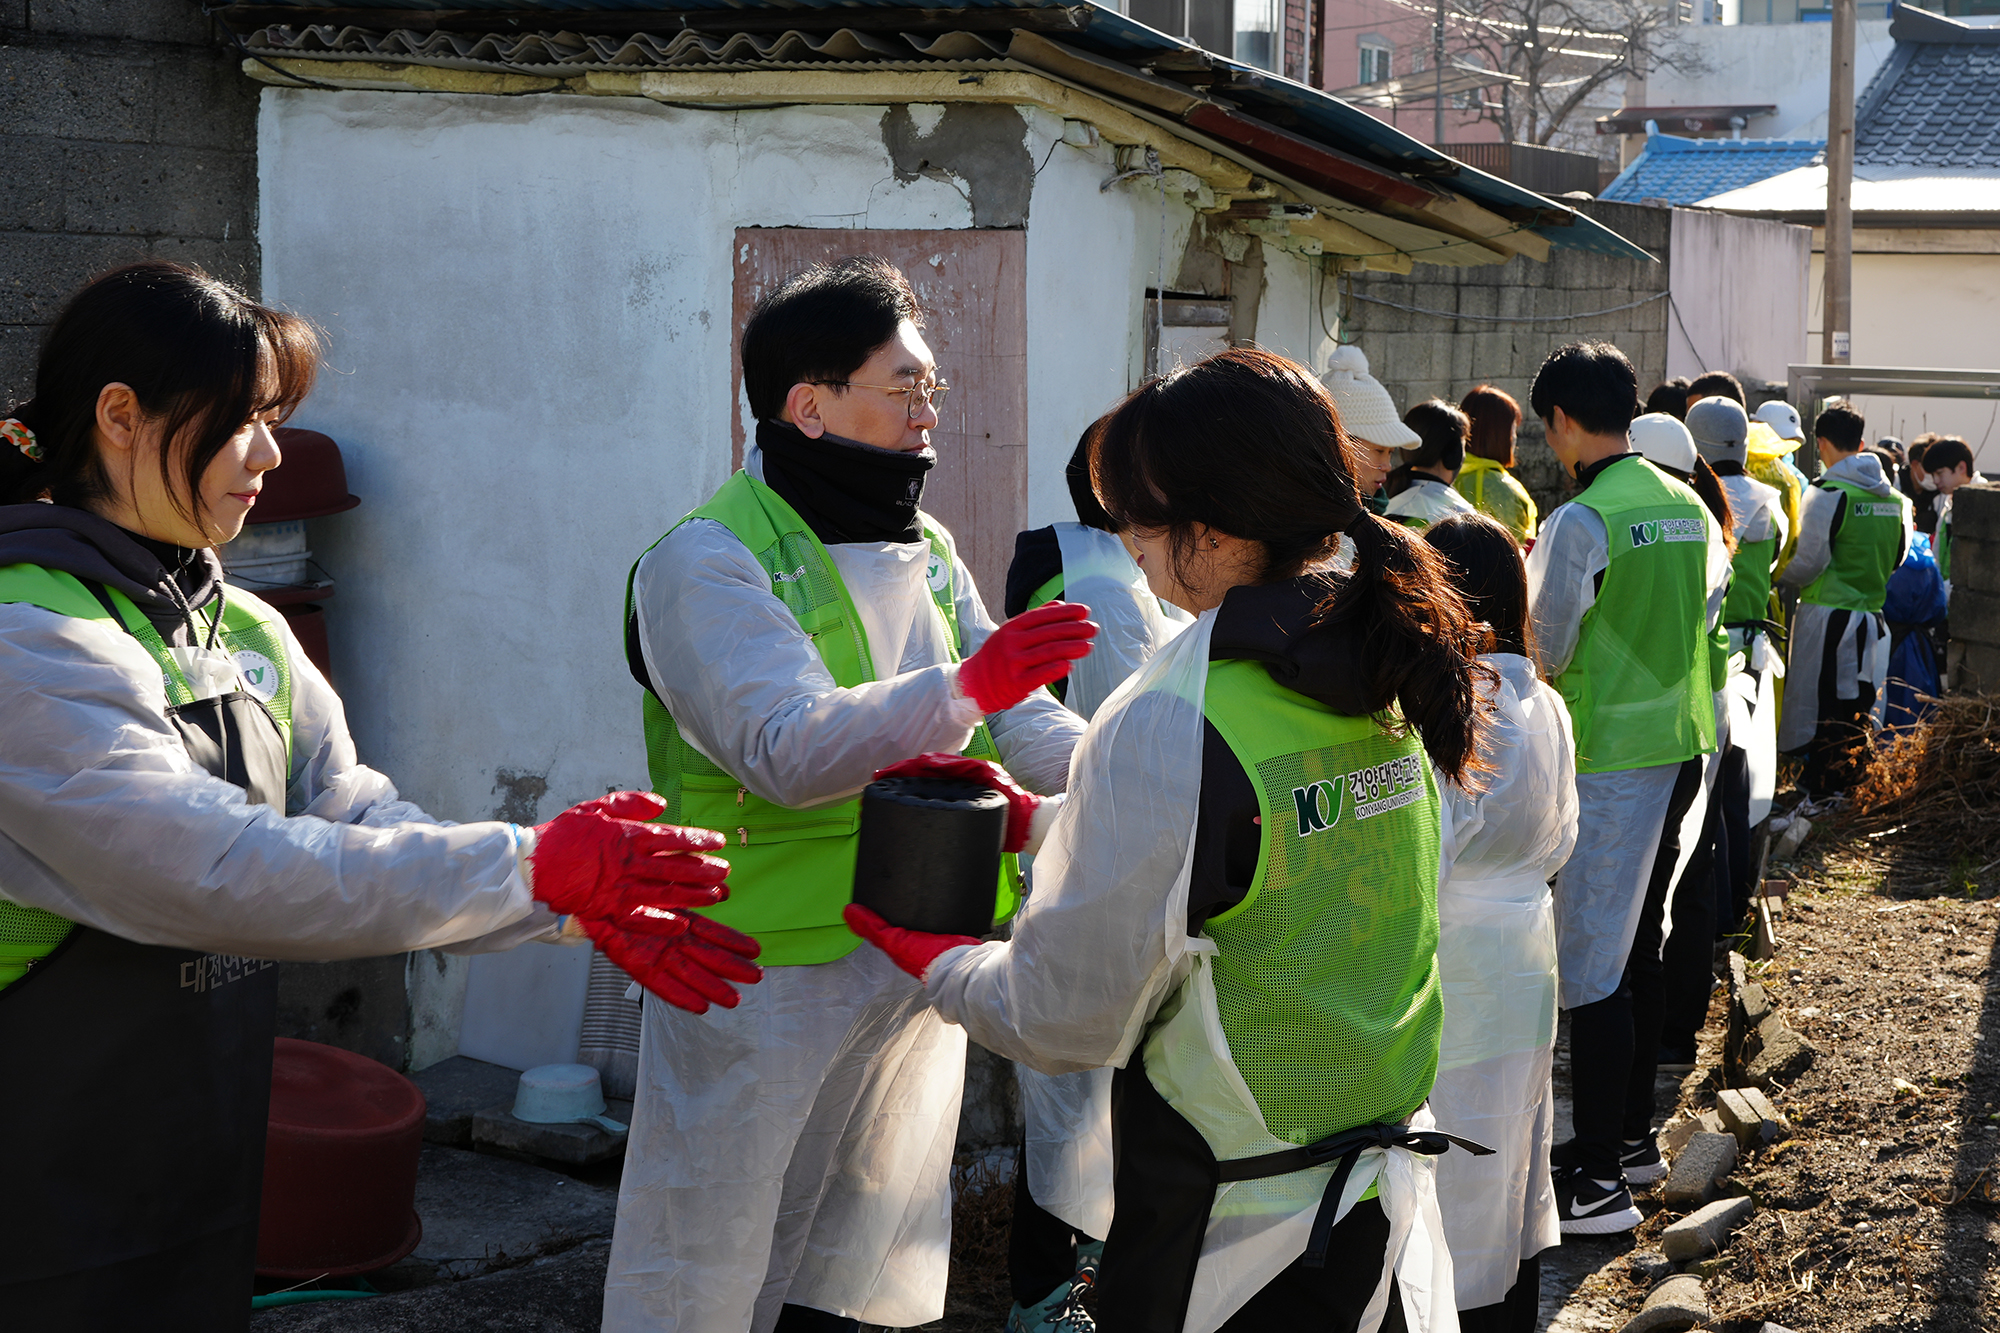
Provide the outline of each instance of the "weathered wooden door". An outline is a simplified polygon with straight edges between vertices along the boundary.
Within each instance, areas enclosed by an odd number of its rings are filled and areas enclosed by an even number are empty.
[[[940,460],[927,480],[924,507],[950,528],[991,612],[998,618],[1015,536],[1026,520],[1025,232],[1017,230],[866,230],[787,228],[741,228],[736,231],[732,357],[733,418],[737,459],[746,440],[739,351],[743,327],[756,301],[788,276],[814,262],[864,254],[886,257],[909,277],[927,317],[924,336],[937,360],[940,377],[952,385],[932,439]]]

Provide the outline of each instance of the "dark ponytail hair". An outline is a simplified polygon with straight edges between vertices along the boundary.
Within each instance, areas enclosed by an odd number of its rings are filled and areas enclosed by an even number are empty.
[[[1530,622],[1528,588],[1523,558],[1510,530],[1483,513],[1456,513],[1429,526],[1423,533],[1424,540],[1446,560],[1453,587],[1465,598],[1469,611],[1491,630],[1494,651],[1533,659],[1534,642]]]
[[[1374,712],[1400,709],[1402,723],[1382,719],[1386,729],[1415,726],[1434,764],[1456,782],[1480,771],[1479,742],[1485,725],[1476,683],[1490,671],[1476,660],[1485,636],[1450,583],[1443,560],[1407,528],[1366,511],[1354,483],[1358,465],[1330,394],[1307,368],[1261,349],[1233,348],[1145,382],[1106,419],[1092,442],[1091,473],[1096,492],[1116,524],[1167,534],[1174,574],[1183,581],[1195,548],[1196,524],[1258,542],[1264,554],[1259,583],[1283,582],[1333,561],[1343,532],[1355,543],[1357,559],[1350,575],[1326,574],[1334,589],[1318,609],[1318,624],[1361,636],[1369,674],[1364,688]]]
[[[61,506],[84,507],[113,490],[95,444],[97,403],[104,386],[119,382],[132,389],[146,418],[164,422],[159,463],[163,483],[184,516],[198,523],[201,475],[231,436],[256,415],[275,410],[286,417],[311,390],[318,362],[318,335],[299,317],[258,304],[236,288],[190,266],[157,260],[137,263],[101,274],[71,297],[44,339],[37,364],[34,397],[7,413],[35,433],[39,461],[16,448],[0,447],[0,503],[23,503],[46,498]]]
[[[1522,417],[1518,402],[1510,395],[1490,384],[1482,384],[1467,393],[1459,405],[1468,418],[1471,427],[1467,450],[1472,454],[1511,468],[1516,464],[1515,439]]]
[[[1705,458],[1697,456],[1695,469],[1689,483],[1719,525],[1725,546],[1733,556],[1737,548],[1733,508],[1719,476]]]

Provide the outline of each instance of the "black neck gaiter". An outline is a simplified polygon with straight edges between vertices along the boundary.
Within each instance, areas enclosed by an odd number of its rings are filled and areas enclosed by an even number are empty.
[[[859,542],[915,542],[924,536],[918,514],[925,477],[937,461],[935,452],[928,448],[910,454],[876,448],[828,434],[813,440],[786,423],[762,421],[757,424],[757,442],[763,453],[764,481],[801,516],[823,545]]]

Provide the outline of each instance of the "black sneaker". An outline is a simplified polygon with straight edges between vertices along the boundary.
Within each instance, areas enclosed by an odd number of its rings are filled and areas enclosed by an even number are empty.
[[[1622,1143],[1620,1163],[1627,1185],[1647,1185],[1668,1175],[1668,1167],[1658,1149],[1656,1136],[1649,1134],[1643,1141]]]
[[[1656,1071],[1660,1073],[1678,1073],[1683,1074],[1691,1072],[1697,1067],[1698,1053],[1694,1048],[1678,1049],[1663,1044],[1660,1048],[1656,1062]]]
[[[1557,1168],[1553,1183],[1562,1234],[1608,1235],[1634,1230],[1644,1219],[1623,1181],[1603,1182],[1589,1178],[1582,1168]]]

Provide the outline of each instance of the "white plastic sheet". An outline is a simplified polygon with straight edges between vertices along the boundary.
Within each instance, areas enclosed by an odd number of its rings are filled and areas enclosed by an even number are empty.
[[[1579,774],[1576,780],[1580,812],[1576,847],[1555,880],[1554,895],[1561,1006],[1572,1009],[1605,998],[1616,989],[1624,971],[1644,903],[1646,885],[1660,841],[1666,808],[1681,764],[1673,763],[1643,768]]]
[[[1018,1075],[1024,1125],[1027,1177],[1030,1194],[1037,1204],[1084,1235],[1102,1239],[1108,1232],[1113,1214],[1109,1068],[1050,1075],[1020,1065]],[[1090,655],[1072,667],[1065,690],[1065,705],[1089,720],[1112,692],[1190,622],[1169,617],[1117,536],[1076,523],[1055,524],[1064,569],[1064,600],[1086,604],[1099,628]]]
[[[1453,1265],[1457,1308],[1470,1309],[1501,1302],[1515,1278],[1519,1262],[1561,1241],[1548,1159],[1553,1123],[1550,1081],[1556,1017],[1556,958],[1553,903],[1546,880],[1567,860],[1576,837],[1578,813],[1570,723],[1560,695],[1536,678],[1532,663],[1516,655],[1491,655],[1484,660],[1502,675],[1494,700],[1498,723],[1485,753],[1494,770],[1485,793],[1473,796],[1454,786],[1443,786],[1458,857],[1439,897],[1439,960],[1444,1003],[1441,1058],[1429,1108],[1441,1128],[1495,1149],[1487,1158],[1455,1151],[1438,1160],[1436,1189]]]

